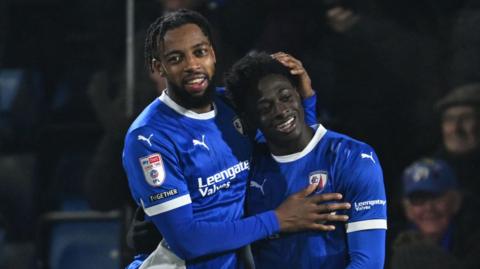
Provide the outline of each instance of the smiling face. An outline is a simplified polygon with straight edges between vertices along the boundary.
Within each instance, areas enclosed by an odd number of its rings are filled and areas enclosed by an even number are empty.
[[[216,60],[214,51],[208,38],[196,24],[189,23],[170,30],[166,32],[162,42],[161,39],[159,58],[153,61],[153,68],[168,80],[168,94],[174,101],[183,106],[198,112],[204,112],[210,110],[214,88],[212,81],[215,71],[215,64]]]
[[[404,200],[404,207],[407,218],[414,224],[425,237],[431,238],[437,240],[442,237],[448,228],[454,215],[457,213],[460,208],[461,202],[461,196],[457,191],[451,190],[443,194],[434,196],[433,195],[427,196],[419,196]]]
[[[282,155],[294,153],[302,150],[309,142],[313,134],[312,130],[305,124],[303,109],[300,98],[295,88],[287,78],[278,74],[270,74],[260,79],[258,85],[257,91],[253,91],[254,93],[250,100],[249,116],[261,130],[266,138],[272,153],[278,155]]]
[[[480,137],[480,125],[478,122],[478,113],[473,106],[465,105],[459,105],[448,108],[443,112],[441,125],[444,145],[448,151],[454,154],[466,154],[473,151],[478,148]]]

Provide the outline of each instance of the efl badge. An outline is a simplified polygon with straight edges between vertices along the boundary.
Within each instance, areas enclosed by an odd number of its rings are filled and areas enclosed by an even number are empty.
[[[316,191],[317,192],[318,192],[322,191],[325,187],[327,183],[328,175],[326,171],[315,171],[309,174],[309,183],[312,184],[318,184]]]
[[[145,178],[148,184],[154,187],[161,186],[164,181],[165,177],[165,173],[162,160],[161,155],[157,153],[144,157],[140,158],[140,163],[142,167]]]
[[[240,134],[245,135],[245,130],[242,122],[240,118],[236,117],[235,117],[233,121],[233,124],[235,128]]]

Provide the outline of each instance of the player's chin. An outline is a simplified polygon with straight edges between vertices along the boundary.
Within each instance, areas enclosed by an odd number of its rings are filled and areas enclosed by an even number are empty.
[[[209,89],[211,86],[210,81],[206,80],[200,85],[194,85],[196,86],[188,85],[183,85],[186,92],[193,97],[200,97],[208,93]]]
[[[188,95],[187,100],[188,98],[189,107],[196,108],[201,108],[206,106],[210,104],[213,100],[213,96],[215,91],[214,87],[207,87],[206,89],[202,91],[190,92],[186,91]]]

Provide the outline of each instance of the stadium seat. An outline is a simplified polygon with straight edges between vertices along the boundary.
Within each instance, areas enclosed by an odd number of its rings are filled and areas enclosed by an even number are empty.
[[[43,248],[40,248],[43,252],[41,264],[43,268],[56,269],[63,269],[67,268],[72,269],[91,268],[114,269],[119,269],[121,265],[122,221],[121,223],[120,213],[116,212],[105,213],[88,211],[89,212],[64,212],[50,213],[43,219],[41,235]]]

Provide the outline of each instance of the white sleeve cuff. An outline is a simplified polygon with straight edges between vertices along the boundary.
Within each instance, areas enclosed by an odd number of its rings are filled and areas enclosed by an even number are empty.
[[[159,204],[146,208],[143,204],[143,200],[142,203],[142,207],[143,207],[146,214],[147,215],[151,217],[152,216],[166,212],[180,207],[191,203],[191,199],[189,194],[184,195],[168,201],[164,203]]]
[[[387,229],[387,220],[385,219],[370,219],[372,220],[367,220],[355,222],[347,223],[346,226],[346,231],[347,233],[359,231],[363,230],[380,229]]]

